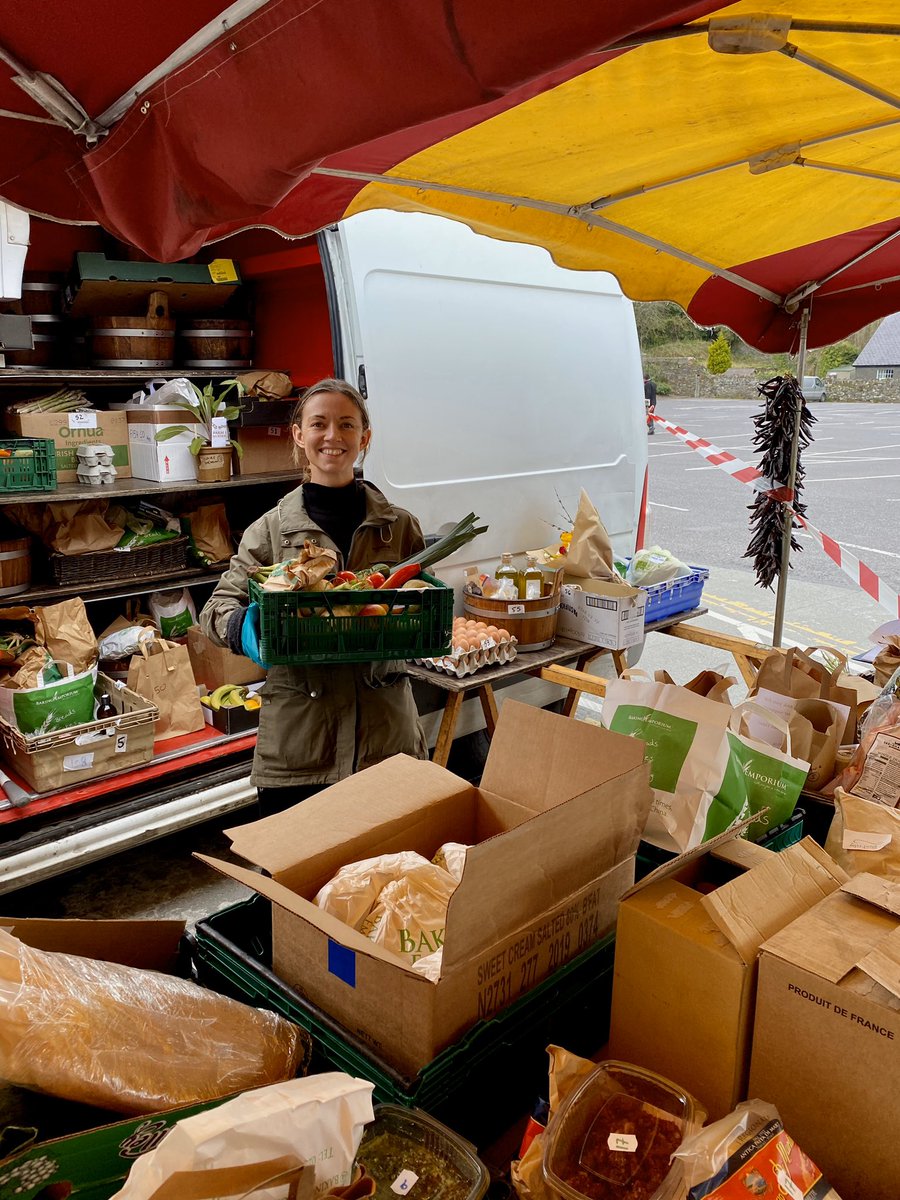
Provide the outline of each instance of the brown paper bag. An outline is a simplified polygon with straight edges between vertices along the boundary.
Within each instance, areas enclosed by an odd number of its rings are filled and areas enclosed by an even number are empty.
[[[291,395],[293,388],[291,377],[281,372],[261,369],[243,373],[237,377],[245,395],[250,398],[259,398],[272,400],[285,398]]]
[[[52,550],[66,554],[77,554],[111,549],[117,545],[124,530],[108,518],[109,503],[105,500],[54,502],[41,507],[20,505],[13,506],[14,520],[44,542]]]
[[[837,788],[834,795],[835,813],[826,838],[825,851],[851,876],[864,872],[893,879],[900,876],[900,811],[887,805],[866,800]]]
[[[737,683],[736,677],[724,676],[720,673],[713,670],[704,670],[687,683],[681,686],[697,695],[729,704],[728,690]],[[655,677],[658,682],[675,685],[675,681],[667,671],[659,670],[655,672]]]
[[[885,639],[880,650],[873,663],[875,673],[874,682],[879,688],[883,688],[900,665],[900,635],[889,635]]]
[[[37,638],[47,649],[54,660],[70,662],[78,673],[96,664],[98,654],[97,640],[89,621],[85,604],[79,596],[51,606],[39,606],[35,608]]]
[[[838,650],[826,647],[810,647],[803,651],[796,648],[773,649],[762,662],[750,693],[751,697],[759,696],[765,705],[788,719],[787,712],[793,705],[777,708],[770,697],[778,695],[794,699],[827,699],[841,708],[844,724],[839,739],[840,743],[851,743],[856,739],[858,695],[856,689],[842,675],[842,667],[846,665],[846,656]],[[831,670],[811,657],[811,651],[821,648],[837,660],[838,666]]]
[[[565,569],[567,576],[622,582],[613,567],[613,552],[609,536],[596,508],[583,488],[580,494],[578,509],[574,523],[572,539],[565,558]]]
[[[224,504],[220,503],[202,506],[182,516],[182,522],[191,540],[193,550],[203,563],[208,564],[219,563],[230,558],[233,551],[231,537]]]
[[[126,686],[157,705],[160,715],[154,736],[158,740],[185,735],[203,729],[205,722],[186,646],[160,639],[141,644],[141,653],[132,656]]]
[[[798,745],[798,740],[792,725],[792,737],[795,755],[810,763],[810,768],[805,787],[809,790],[818,791],[834,777],[837,751],[840,744],[841,720],[838,710],[829,703],[821,700],[797,700],[795,704],[794,715],[804,719],[810,728],[809,745]]]

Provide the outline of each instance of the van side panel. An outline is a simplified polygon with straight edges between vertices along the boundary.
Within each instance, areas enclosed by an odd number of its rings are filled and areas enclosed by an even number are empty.
[[[620,554],[633,551],[647,452],[639,349],[632,307],[609,274],[562,271],[539,249],[481,238],[460,224],[422,215],[367,213],[349,219],[330,246],[342,261],[335,271],[350,274],[356,331],[343,369],[354,380],[361,360],[365,366],[374,434],[365,472],[395,500],[418,515],[427,533],[442,533],[472,509],[490,525],[490,531],[453,560],[456,567],[473,560],[490,569],[503,550],[522,551],[554,542],[575,514],[582,487],[595,502]]]

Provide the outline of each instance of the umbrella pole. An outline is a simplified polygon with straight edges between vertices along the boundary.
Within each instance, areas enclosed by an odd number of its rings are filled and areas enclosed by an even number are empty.
[[[784,510],[781,562],[777,588],[772,640],[773,647],[780,647],[782,643],[788,573],[790,568],[790,562],[793,521],[791,506],[786,504]],[[799,440],[802,410],[802,404],[798,404],[796,408],[790,457],[789,476],[787,482],[789,495],[793,498],[799,449]],[[802,381],[804,377],[809,319],[809,303],[802,309],[797,371],[797,377],[802,389]]]

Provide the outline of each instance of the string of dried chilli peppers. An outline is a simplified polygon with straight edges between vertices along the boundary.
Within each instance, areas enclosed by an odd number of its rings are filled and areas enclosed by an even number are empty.
[[[812,426],[816,420],[807,407],[797,380],[790,376],[778,376],[759,386],[758,390],[763,399],[763,410],[752,419],[756,430],[753,442],[763,453],[758,466],[763,477],[784,485],[789,478],[791,449],[797,407],[800,406],[800,424],[793,508],[799,515],[805,515],[806,507],[800,500],[805,472],[801,462],[801,453],[812,441]],[[749,508],[751,539],[744,557],[753,559],[758,586],[771,588],[781,571],[781,551],[784,523],[782,502],[759,492]],[[792,535],[791,548],[798,553],[803,547]]]

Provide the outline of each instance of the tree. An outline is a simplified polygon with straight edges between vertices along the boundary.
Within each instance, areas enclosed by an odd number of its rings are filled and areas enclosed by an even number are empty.
[[[721,330],[713,343],[711,343],[708,351],[707,368],[710,374],[717,375],[722,374],[728,370],[732,364],[731,346]]]
[[[829,371],[847,365],[852,365],[860,351],[847,340],[825,347],[820,354],[818,362],[818,373],[823,376]]]

